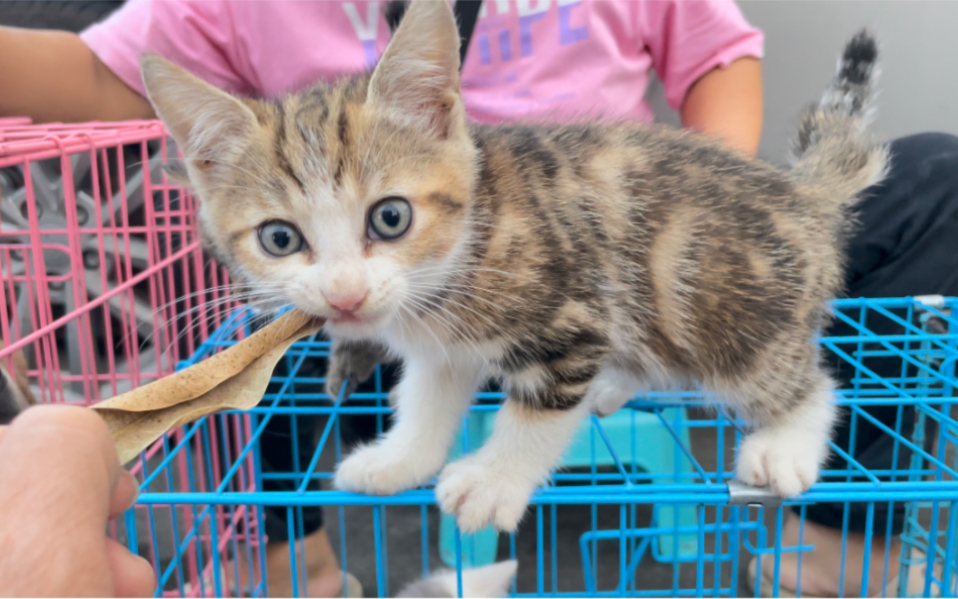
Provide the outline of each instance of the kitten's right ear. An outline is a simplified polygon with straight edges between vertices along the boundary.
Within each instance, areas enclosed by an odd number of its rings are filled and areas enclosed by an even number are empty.
[[[237,147],[236,142],[249,137],[257,124],[256,116],[243,102],[194,76],[182,68],[158,56],[145,56],[141,62],[141,71],[148,98],[156,112],[188,159],[192,161],[216,161]]]
[[[457,128],[464,132],[465,114],[460,95],[459,60],[460,40],[453,11],[446,0],[416,0],[411,3],[374,72],[369,82],[369,99],[373,105],[404,125],[420,129],[429,134],[445,139]]]

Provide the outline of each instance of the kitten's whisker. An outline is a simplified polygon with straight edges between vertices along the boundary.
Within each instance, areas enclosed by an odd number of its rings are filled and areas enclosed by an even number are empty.
[[[446,359],[447,364],[452,365],[451,359],[443,343],[439,339],[428,325],[416,314],[401,303],[398,305],[404,309],[415,319],[419,322],[422,326],[433,338],[442,351]]]
[[[469,342],[472,347],[480,358],[484,358],[476,343],[478,341],[475,337],[476,331],[468,326],[468,324],[449,311],[444,306],[433,303],[429,297],[410,295],[406,297],[416,306],[423,309],[429,315],[439,320],[441,325],[445,326],[447,330],[452,336],[461,338],[463,340]],[[452,321],[447,320],[443,315],[448,316]],[[421,302],[427,302],[424,307]],[[430,311],[430,307],[435,308]]]

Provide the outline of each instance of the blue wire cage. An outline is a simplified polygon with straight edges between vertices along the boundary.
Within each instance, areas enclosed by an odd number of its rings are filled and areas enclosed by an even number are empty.
[[[322,364],[330,344],[319,338],[293,344],[274,376],[262,403],[250,412],[212,415],[170,434],[140,460],[141,496],[114,531],[131,549],[151,559],[160,576],[156,595],[190,596],[267,593],[266,543],[265,512],[285,514],[293,594],[303,592],[308,557],[301,538],[304,511],[322,506],[327,530],[343,568],[360,577],[368,595],[390,596],[401,585],[445,565],[457,568],[511,558],[519,560],[519,571],[511,590],[514,596],[779,596],[782,567],[787,562],[802,567],[802,555],[815,547],[802,539],[807,512],[818,504],[834,504],[840,522],[842,589],[857,597],[878,585],[883,596],[958,596],[958,416],[954,407],[958,350],[958,298],[926,298],[837,300],[831,304],[843,335],[819,338],[824,359],[847,375],[836,400],[849,414],[848,438],[832,443],[833,460],[813,488],[796,500],[782,501],[734,482],[734,451],[747,425],[699,393],[664,393],[638,397],[615,416],[586,422],[564,465],[536,495],[516,534],[485,531],[466,537],[438,512],[431,486],[388,497],[358,495],[333,490],[329,482],[347,448],[343,432],[362,420],[377,435],[388,426],[390,407],[381,369],[370,386],[345,401],[324,394]],[[453,453],[468,452],[480,444],[502,395],[492,390],[478,394]],[[239,308],[180,367],[195,363],[250,333],[251,313]],[[892,441],[887,468],[868,468],[855,440],[864,430]],[[286,469],[263,468],[261,445],[285,442],[292,466]],[[288,419],[288,435],[263,437],[271,419]],[[316,444],[305,452],[296,441],[305,426],[315,432]],[[797,517],[799,542],[785,540],[784,523]],[[850,550],[850,534],[863,541],[864,553]],[[885,407],[892,420],[876,418],[874,407]],[[882,362],[884,378],[872,370]],[[898,376],[887,376],[891,361]]]

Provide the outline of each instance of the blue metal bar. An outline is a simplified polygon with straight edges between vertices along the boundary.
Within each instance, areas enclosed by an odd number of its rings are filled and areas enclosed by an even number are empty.
[[[287,507],[287,540],[289,547],[291,570],[290,574],[291,578],[292,593],[293,597],[299,597],[299,587],[297,559],[295,547],[296,538],[294,526],[294,517],[293,506]]]
[[[781,564],[783,522],[783,509],[785,508],[780,506],[776,511],[775,518],[775,529],[774,536],[775,540],[774,551],[774,560],[772,598],[779,598],[780,586]],[[756,578],[760,577],[760,573],[756,569]]]
[[[795,597],[803,597],[801,590],[802,582],[802,565],[804,553],[803,551],[798,551],[796,557],[797,570],[796,579],[796,586]],[[799,516],[799,523],[798,546],[800,547],[804,545],[804,531],[806,519],[806,506],[802,505],[800,509]]]
[[[273,414],[269,413],[263,420],[257,428],[249,442],[236,459],[234,464],[224,476],[222,481],[216,491],[219,495],[223,492],[256,442],[262,434]],[[306,357],[305,353],[300,355],[295,367],[296,371],[300,368]],[[282,395],[289,384],[291,384],[291,378],[284,383],[278,394]],[[278,398],[274,403],[278,402]]]
[[[847,461],[851,465],[858,470],[874,484],[877,486],[881,486],[881,481],[856,460],[854,459],[830,439],[828,442],[829,447]],[[849,438],[854,440],[854,437],[850,433]],[[851,476],[849,473],[848,480],[850,481]]]
[[[674,429],[663,416],[661,410],[657,410],[656,413],[661,423],[663,424],[675,441],[677,445],[690,461],[693,466],[708,486],[712,485],[712,481],[703,468],[682,441]]]
[[[849,504],[846,500],[843,505],[842,518],[842,541],[840,565],[839,583],[838,588],[839,588],[838,597],[844,597],[845,579],[845,571],[847,555],[849,518]]]
[[[553,594],[558,591],[558,583],[557,544],[558,540],[557,527],[557,506],[553,503],[550,507],[550,530],[551,556],[551,588]]]
[[[754,583],[753,595],[756,599],[761,596],[761,576],[758,574],[762,572],[762,559],[765,552],[756,552],[755,562],[756,560]],[[756,544],[764,549],[766,548],[765,531],[763,527],[756,530]],[[759,506],[757,510],[759,514],[755,517],[757,521],[764,521],[764,507]]]
[[[457,588],[456,593],[456,597],[463,597],[462,564],[462,557],[461,534],[458,525],[455,526],[455,531],[456,579],[456,584]]]
[[[901,442],[920,455],[924,456],[924,458],[938,466],[952,476],[958,479],[958,472],[952,469],[940,460],[924,451],[924,449],[917,446],[913,443],[902,438]],[[877,427],[889,434],[894,434],[892,430],[875,418],[857,406],[852,406],[852,410],[868,420]]]
[[[625,534],[626,518],[626,513],[625,504],[620,504],[619,517],[620,528],[619,529],[619,586],[618,584],[619,595],[623,597],[626,596],[627,582],[626,551],[626,538]]]
[[[705,543],[705,509],[698,509],[698,543],[699,551],[697,552],[696,569],[696,596],[704,596],[704,561],[705,555],[704,551]],[[721,552],[716,550],[716,556]],[[672,510],[677,511],[675,507]]]
[[[514,531],[509,534],[510,544],[510,560],[516,560],[517,556],[516,547],[516,535]],[[514,595],[517,591],[516,585],[517,587],[516,577],[514,577],[511,586],[511,591]]]
[[[865,530],[864,551],[861,579],[860,594],[861,598],[870,596],[869,587],[871,560],[871,552],[873,535],[874,513],[874,502],[869,502],[867,506]]]
[[[543,530],[543,518],[542,505],[536,506],[536,536],[537,534],[536,549],[537,579],[536,581],[537,591],[540,596],[544,594],[544,557],[543,553],[544,549]]]
[[[303,481],[297,492],[305,493],[309,484],[311,476],[315,469],[318,463],[329,436],[335,425],[338,421],[339,411],[334,411],[332,415],[327,421],[326,425],[305,473],[302,475]],[[334,408],[339,406],[344,397],[348,382],[344,381],[334,404]],[[298,438],[293,434],[293,439]]]
[[[713,572],[713,596],[717,596],[720,588],[722,568],[722,553],[723,539],[721,531],[717,531],[713,532],[715,541]],[[718,523],[723,521],[724,508],[718,505],[715,509],[715,514],[716,522]],[[705,506],[699,506],[698,511],[704,514]],[[700,539],[700,551],[704,551],[704,547]],[[724,448],[724,444],[720,443],[717,445]]]
[[[382,528],[381,539],[382,567],[381,566],[383,581],[383,596],[389,596],[388,551],[388,537],[387,514],[387,506],[381,506],[381,515],[380,524]]]
[[[234,492],[227,495],[215,493],[143,493],[137,503],[144,505],[158,505],[204,503],[223,505],[305,506],[370,505],[436,505],[433,490],[418,489],[391,496],[370,496],[339,491],[312,491],[302,494],[295,492]],[[852,492],[856,501],[951,501],[958,492],[958,481],[945,481],[940,483],[884,483],[879,490],[870,483],[820,483],[808,491],[799,499],[786,501],[785,506],[820,502],[844,502]],[[727,490],[716,489],[712,491],[698,490],[632,493],[629,489],[610,488],[581,490],[575,493],[563,493],[564,489],[544,489],[533,495],[530,501],[530,505],[620,504],[624,499],[638,503],[660,503],[724,505],[730,500]]]
[[[206,594],[204,577],[202,575],[203,569],[203,547],[200,534],[194,537],[194,550],[196,554],[197,566],[199,573],[199,580],[201,595],[205,596]],[[195,477],[192,459],[186,459],[188,488],[190,492],[196,492]],[[200,528],[203,522],[198,517],[196,505],[192,505],[189,510],[193,517],[193,528]]]
[[[231,429],[230,417],[225,415],[214,416],[214,420],[219,420],[220,441],[222,449],[222,461],[224,466],[229,467],[231,460],[231,450],[230,439],[227,432]],[[235,534],[230,535],[230,545],[234,556],[239,554],[238,540]],[[238,580],[240,576],[239,571],[239,562],[234,559],[232,564],[234,579]],[[231,522],[235,520],[236,516],[235,505],[228,506],[229,520]]]
[[[593,556],[589,549],[589,541],[593,539],[587,537],[587,532],[580,536],[579,545],[580,543],[580,554],[582,562],[585,591],[589,595],[594,595],[596,591],[596,586],[594,572],[594,567],[592,566]],[[593,549],[595,546],[595,541],[592,542]],[[516,591],[513,588],[513,593]]]
[[[948,382],[948,378],[943,374],[929,367],[928,365],[916,360],[891,344],[885,336],[881,336],[861,327],[857,323],[841,314],[837,314],[838,318],[853,327],[862,331],[863,335],[872,342],[880,344],[895,355],[906,361],[933,378],[937,378],[943,382]],[[923,338],[929,338],[930,336],[923,334],[918,335]],[[949,348],[943,346],[944,351],[949,351]],[[836,343],[833,340],[829,339],[832,344]],[[881,377],[875,377],[877,382]],[[853,364],[859,361],[855,360]],[[914,340],[914,336],[910,339]]]
[[[152,474],[145,478],[143,482],[140,486],[141,490],[147,488],[161,472],[164,472],[172,461],[206,421],[206,415],[198,420],[188,429],[184,435],[182,440],[174,446],[173,451],[165,453],[165,457]],[[168,438],[164,436],[164,444],[168,442]]]
[[[382,528],[380,522],[380,505],[373,505],[373,512],[374,551],[376,567],[377,597],[385,597],[385,583],[383,579],[382,556],[381,552],[382,534]]]
[[[613,460],[616,466],[623,478],[624,484],[629,488],[632,484],[627,471],[618,456],[612,443],[607,436],[602,428],[598,418],[595,414],[591,414],[592,425],[599,434],[608,449]]]
[[[178,588],[182,596],[185,595],[183,575],[181,565],[182,549],[178,540],[179,534],[179,528],[175,505],[170,505],[171,530],[174,546],[177,548],[173,563],[177,579]],[[174,486],[171,468],[165,468],[168,488],[173,489]],[[162,440],[162,444],[164,455],[169,455],[169,438],[164,436]]]

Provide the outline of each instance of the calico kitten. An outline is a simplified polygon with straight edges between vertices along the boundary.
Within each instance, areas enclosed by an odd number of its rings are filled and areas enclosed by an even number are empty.
[[[341,489],[386,495],[428,483],[441,468],[435,495],[466,532],[492,524],[503,530],[515,529],[535,488],[545,481],[589,410],[608,415],[642,389],[692,381],[715,393],[755,424],[738,453],[737,476],[786,497],[799,494],[817,480],[835,414],[832,381],[821,365],[813,337],[827,315],[825,301],[840,292],[843,242],[858,192],[882,179],[887,150],[866,136],[862,118],[877,54],[874,40],[862,33],[848,44],[837,77],[821,102],[803,113],[795,145],[796,163],[787,172],[745,157],[692,133],[632,123],[597,122],[562,126],[480,126],[467,122],[459,87],[458,33],[448,2],[413,1],[375,71],[272,101],[233,98],[156,56],[142,62],[145,85],[153,104],[186,156],[189,176],[201,200],[199,216],[207,247],[244,284],[275,291],[277,300],[327,319],[326,329],[336,344],[328,378],[333,396],[345,377],[367,375],[386,352],[404,363],[403,377],[394,391],[396,422],[383,439],[357,450],[340,464],[334,483]],[[508,396],[482,449],[442,468],[448,448],[477,387],[491,376],[501,378]]]

